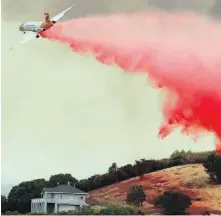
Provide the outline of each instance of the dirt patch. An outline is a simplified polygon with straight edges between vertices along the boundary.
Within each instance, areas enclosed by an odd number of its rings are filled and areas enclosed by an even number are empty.
[[[126,196],[128,190],[132,185],[139,184],[143,185],[147,197],[146,201],[142,207],[145,212],[152,214],[160,211],[153,206],[153,200],[167,190],[180,191],[190,196],[193,201],[193,203],[188,210],[190,214],[199,214],[207,210],[212,213],[213,212],[221,212],[221,185],[219,186],[212,184],[209,179],[207,174],[204,169],[203,165],[189,165],[179,166],[159,171],[144,175],[142,178],[138,177],[134,178],[118,183],[96,190],[89,192],[87,198],[88,202],[92,204],[125,204]]]

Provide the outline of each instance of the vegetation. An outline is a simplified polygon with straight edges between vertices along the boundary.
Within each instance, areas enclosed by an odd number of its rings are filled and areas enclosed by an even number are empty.
[[[6,197],[1,195],[1,212],[5,212],[3,213],[7,212],[8,208],[8,201]]]
[[[30,181],[20,183],[18,186],[14,186],[11,190],[8,197],[8,207],[7,211],[14,211],[16,210],[21,213],[27,213],[31,211],[31,199],[40,197],[42,190],[48,183],[46,180],[42,179],[38,179]]]
[[[163,211],[164,214],[171,215],[183,215],[185,214],[185,210],[191,205],[191,201],[190,197],[180,192],[176,192],[166,191],[168,192],[164,192],[164,194],[158,197],[154,200],[154,203],[155,207],[160,207]]]
[[[142,206],[142,204],[146,199],[146,195],[145,193],[142,185],[132,185],[127,194],[126,201],[128,204],[132,204],[138,206]]]
[[[7,200],[5,197],[2,203],[2,213],[6,213],[6,211],[17,211],[23,214],[30,212],[30,203],[32,198],[39,198],[44,187],[53,187],[57,186],[57,183],[64,184],[68,184],[69,181],[72,186],[74,185],[78,188],[86,192],[106,186],[128,179],[138,176],[142,177],[145,174],[178,165],[194,163],[203,163],[209,174],[211,178],[215,178],[216,180],[220,182],[220,172],[218,172],[220,165],[220,160],[216,159],[219,157],[209,156],[214,152],[208,152],[194,153],[190,151],[187,152],[183,151],[175,151],[169,159],[155,160],[149,160],[143,159],[135,161],[135,164],[128,164],[119,168],[115,162],[108,169],[106,174],[100,175],[94,175],[88,178],[89,179],[78,180],[69,174],[62,174],[52,175],[48,181],[44,179],[37,179],[30,181],[23,182],[13,187],[9,194]],[[215,172],[213,165],[217,167]],[[213,160],[213,164],[211,164]]]
[[[111,206],[106,207],[108,208],[104,208],[100,211],[100,215],[137,215],[138,213],[136,209],[132,207],[128,206],[120,206],[115,205]]]
[[[10,212],[12,211],[7,211],[6,210],[5,215],[19,215],[20,214],[17,210],[15,211]]]
[[[78,210],[74,210],[66,211],[59,212],[59,215],[96,215],[96,213],[94,209],[90,207],[84,207]]]
[[[57,213],[58,216],[59,215],[136,215],[138,214],[138,210],[137,212],[136,208],[130,206],[116,205],[112,205],[105,207],[96,211],[93,207],[84,207],[78,210],[74,210],[64,211]],[[51,215],[56,215],[56,214],[50,214]],[[33,215],[35,215],[34,213]]]
[[[215,153],[213,153],[209,155],[203,164],[203,165],[205,168],[205,170],[209,175],[212,180],[218,184],[221,184],[221,156],[220,156]]]

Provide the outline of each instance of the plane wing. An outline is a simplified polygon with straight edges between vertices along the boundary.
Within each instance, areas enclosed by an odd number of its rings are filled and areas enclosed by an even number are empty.
[[[10,48],[10,50],[14,49],[16,47],[21,44],[25,43],[35,38],[36,38],[36,33],[34,32],[26,32],[26,38],[25,36],[24,40],[21,41],[17,44]]]
[[[74,5],[73,5],[62,12],[55,16],[56,17],[51,18],[51,21],[56,21],[56,22],[64,16],[66,12],[70,10],[72,7],[76,5],[75,3]]]

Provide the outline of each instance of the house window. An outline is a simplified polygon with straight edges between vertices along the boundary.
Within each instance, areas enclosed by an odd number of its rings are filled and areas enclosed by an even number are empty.
[[[54,199],[52,198],[54,198],[54,194],[48,194],[48,198]]]

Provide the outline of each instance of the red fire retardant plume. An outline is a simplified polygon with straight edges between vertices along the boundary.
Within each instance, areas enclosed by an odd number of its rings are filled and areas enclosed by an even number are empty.
[[[122,14],[107,16],[98,16],[74,19],[56,24],[55,26],[42,34],[43,37],[51,40],[55,40],[69,45],[72,50],[76,52],[89,52],[93,53],[96,59],[104,64],[116,64],[127,72],[145,72],[148,76],[150,80],[157,84],[153,87],[161,88],[165,93],[165,102],[162,111],[166,119],[159,130],[159,137],[164,138],[176,128],[181,127],[183,133],[195,136],[205,132],[213,132],[216,138],[216,151],[221,154],[221,43],[221,22],[215,20],[191,13],[171,13],[160,11],[147,11],[131,14]]]

